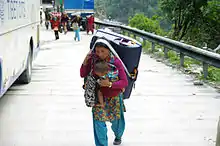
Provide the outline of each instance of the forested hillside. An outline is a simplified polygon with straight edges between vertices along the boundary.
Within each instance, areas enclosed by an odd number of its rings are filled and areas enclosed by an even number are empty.
[[[95,0],[96,17],[103,18],[113,19],[121,22],[126,23],[134,27],[145,30],[150,32],[154,32],[160,35],[167,35],[172,38],[178,40],[183,40],[188,43],[201,47],[207,44],[209,48],[215,49],[220,43],[220,0]]]

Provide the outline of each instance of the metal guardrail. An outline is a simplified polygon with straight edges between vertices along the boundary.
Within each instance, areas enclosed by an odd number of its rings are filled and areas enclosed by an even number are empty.
[[[145,40],[147,40],[151,42],[152,44],[152,50],[153,52],[155,48],[155,44],[160,44],[158,45],[164,46],[164,51],[165,57],[168,57],[168,49],[170,49],[180,53],[180,65],[183,66],[184,66],[184,56],[188,56],[202,62],[203,64],[203,73],[205,78],[207,78],[208,74],[208,65],[213,66],[217,68],[220,68],[220,54],[219,54],[212,52],[190,45],[167,38],[150,33],[134,28],[128,26],[115,24],[98,21],[95,21],[95,24],[99,26],[109,27],[120,28],[122,31],[127,32],[130,34],[132,33],[135,37],[138,36],[142,37]]]

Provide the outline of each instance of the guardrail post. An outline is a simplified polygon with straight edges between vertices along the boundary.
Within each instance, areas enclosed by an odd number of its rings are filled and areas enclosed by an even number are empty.
[[[99,27],[101,26],[96,24],[95,27],[97,29],[101,28]]]
[[[217,135],[216,142],[216,146],[220,146],[220,116],[219,119],[217,129]]]
[[[128,37],[130,37],[131,36],[129,31],[128,33]]]
[[[204,78],[207,78],[208,74],[208,64],[204,62],[203,63],[203,70]]]
[[[168,47],[167,49],[164,45],[164,57],[167,58],[168,58]],[[169,37],[165,36],[163,37],[167,38]]]
[[[122,34],[125,35],[125,31],[123,30],[122,29]]]
[[[136,41],[137,37],[134,33],[134,38]]]
[[[184,55],[181,51],[180,53],[180,66],[183,67],[184,67]]]
[[[152,52],[156,51],[155,50],[155,44],[156,43],[152,42]]]
[[[168,58],[168,48],[164,47],[164,54],[165,58]]]
[[[146,39],[143,38],[143,46],[146,46]]]

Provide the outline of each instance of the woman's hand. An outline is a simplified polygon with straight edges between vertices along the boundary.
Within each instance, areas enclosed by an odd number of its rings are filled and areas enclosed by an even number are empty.
[[[87,65],[88,61],[91,56],[92,50],[90,50],[87,54],[83,62],[83,65]]]
[[[103,79],[99,81],[99,85],[102,87],[109,87],[110,86],[110,82],[108,78],[107,79]]]

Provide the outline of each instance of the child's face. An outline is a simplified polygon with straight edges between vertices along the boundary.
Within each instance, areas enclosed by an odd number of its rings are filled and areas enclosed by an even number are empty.
[[[95,72],[95,74],[99,77],[101,77],[107,74],[107,72]]]

